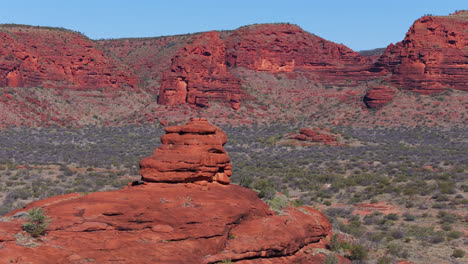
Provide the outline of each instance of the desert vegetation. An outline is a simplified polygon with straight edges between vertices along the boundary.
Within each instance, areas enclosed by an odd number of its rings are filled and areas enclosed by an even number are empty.
[[[341,134],[348,144],[341,146],[312,145],[307,147],[281,144],[286,135],[301,128],[300,124],[256,125],[245,127],[222,126],[228,137],[228,142],[225,147],[233,162],[233,182],[257,190],[260,196],[267,201],[274,210],[279,211],[290,203],[298,206],[304,204],[313,206],[326,213],[337,235],[334,251],[354,252],[355,261],[366,261],[370,263],[390,263],[406,258],[416,263],[435,261],[439,263],[462,263],[467,241],[465,232],[468,183],[467,174],[468,167],[466,130],[461,128],[443,129],[421,127],[409,128],[379,128],[375,129],[340,127],[333,128],[333,132]],[[164,132],[160,126],[126,126],[120,127],[86,127],[72,130],[64,128],[17,128],[1,131],[0,136],[0,213],[4,214],[29,202],[64,193],[102,191],[120,188],[133,180],[139,179],[138,163],[141,158],[149,156],[160,143],[159,138]]]

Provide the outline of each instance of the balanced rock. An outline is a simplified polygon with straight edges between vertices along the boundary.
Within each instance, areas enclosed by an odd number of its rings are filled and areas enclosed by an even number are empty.
[[[142,176],[142,180],[148,182],[159,182],[174,183],[204,181],[210,182],[215,181],[225,184],[229,184],[229,178],[232,174],[232,166],[229,158],[223,146],[227,141],[227,136],[220,128],[211,124],[205,118],[192,118],[185,125],[177,126],[170,126],[165,128],[166,134],[161,139],[162,145],[155,150],[152,156],[142,159],[140,163],[140,172]]]

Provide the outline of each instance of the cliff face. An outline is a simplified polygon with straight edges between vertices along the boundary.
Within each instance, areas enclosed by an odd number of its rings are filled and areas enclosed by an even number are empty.
[[[163,74],[158,104],[169,105],[188,104],[201,107],[208,107],[210,101],[218,101],[230,103],[231,107],[237,109],[240,105],[240,99],[246,95],[241,89],[240,80],[228,71],[225,61],[225,44],[220,38],[218,32],[208,32],[197,37],[193,42],[182,49],[172,59],[172,64],[169,70]]]
[[[134,75],[129,73],[125,66],[107,57],[101,50],[97,49],[95,43],[82,35],[73,31],[26,26],[15,26],[2,25],[0,29],[0,39],[2,44],[0,48],[0,87],[8,86],[13,87],[69,88],[85,90],[100,88],[127,89],[134,90],[138,81]]]
[[[107,55],[122,61],[126,66],[127,64],[140,79],[144,88],[153,94],[158,94],[160,89],[162,73],[168,69],[171,65],[171,59],[176,55],[179,50],[184,48],[197,34],[190,35],[168,36],[163,37],[149,38],[122,39],[108,40],[101,40],[97,41]]]
[[[286,24],[265,24],[263,25],[255,25],[243,27],[234,31],[226,40],[227,46],[226,58],[227,62],[230,67],[244,67],[258,71],[266,71],[274,73],[299,71],[297,72],[310,72],[310,78],[328,83],[341,84],[352,81],[365,80],[370,73],[364,70],[366,64],[370,63],[370,59],[362,56],[343,45],[334,43],[304,31],[298,26]]]
[[[412,25],[404,40],[394,45],[390,45],[376,63],[374,70],[391,73],[389,80],[393,85],[409,90],[423,94],[428,94],[439,93],[448,88],[460,90],[464,91],[468,91],[468,86],[465,84],[468,77],[468,30],[468,11],[461,11],[452,15],[444,17],[430,16],[426,16],[419,19]]]

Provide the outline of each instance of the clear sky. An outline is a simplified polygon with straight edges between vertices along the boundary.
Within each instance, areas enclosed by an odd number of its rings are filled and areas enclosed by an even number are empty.
[[[235,29],[244,25],[258,23],[287,22],[299,25],[303,29],[333,42],[342,43],[355,50],[379,48],[402,40],[413,22],[425,14],[447,15],[457,10],[468,9],[468,0],[364,0],[360,1],[344,0],[280,0],[234,0],[230,1],[216,0],[197,1],[181,0],[164,1],[134,0],[1,0],[0,23],[10,23],[62,27],[78,31],[93,39],[131,37],[147,37],[190,33],[210,30]]]

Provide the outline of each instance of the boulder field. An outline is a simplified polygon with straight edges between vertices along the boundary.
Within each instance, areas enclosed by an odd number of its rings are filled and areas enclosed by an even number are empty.
[[[228,171],[229,159],[222,149],[226,139],[224,133],[203,119],[193,119],[185,125],[165,128],[167,133],[162,140],[165,152],[155,151],[155,155],[142,161],[141,173],[143,181],[131,184],[121,190],[88,194],[74,193],[50,198],[32,203],[21,209],[13,211],[0,220],[0,263],[215,263],[230,261],[241,263],[322,263],[330,252],[325,248],[332,227],[323,213],[308,207],[290,207],[278,215],[269,209],[268,205],[259,199],[256,192],[217,178],[216,174],[207,175],[202,167],[211,165],[202,163],[211,159],[205,148],[217,148],[216,154],[224,157],[216,161],[216,168],[225,168],[224,173]],[[44,236],[34,239],[21,228],[26,210],[41,207],[51,221]],[[191,159],[196,151],[200,151],[200,167],[192,167],[191,172],[204,176],[194,178],[192,174],[186,174],[187,168],[182,159]],[[180,162],[173,162],[181,142],[188,143],[187,155],[180,155]],[[147,159],[156,159],[156,163],[150,165],[156,170],[148,172]],[[339,257],[341,263],[351,263],[346,258]],[[165,174],[164,168],[171,167],[170,174]],[[174,153],[166,149],[174,145]],[[163,180],[159,180],[157,173],[162,173]],[[168,167],[160,166],[167,161]],[[167,156],[158,159],[157,155]],[[178,180],[170,181],[171,176]]]

